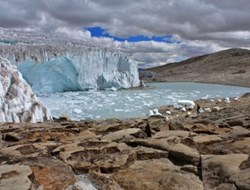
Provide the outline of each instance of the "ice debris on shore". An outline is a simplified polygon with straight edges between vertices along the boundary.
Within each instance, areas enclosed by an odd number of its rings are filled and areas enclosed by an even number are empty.
[[[182,107],[184,107],[188,109],[194,109],[195,105],[194,101],[190,100],[178,100],[178,104]]]
[[[230,103],[231,102],[229,98],[227,97],[225,98],[224,99],[225,104],[226,103]]]
[[[162,115],[157,108],[153,109],[154,110],[150,109],[149,111],[149,114],[147,115],[152,116],[162,116]]]
[[[52,119],[48,109],[42,105],[39,101],[36,96],[32,91],[30,87],[27,83],[22,77],[22,76],[12,64],[6,59],[0,57],[0,122],[41,122]]]

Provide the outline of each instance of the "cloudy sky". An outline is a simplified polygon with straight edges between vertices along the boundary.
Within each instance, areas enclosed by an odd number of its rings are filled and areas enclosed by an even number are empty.
[[[83,39],[95,44],[118,49],[131,55],[139,62],[141,67],[148,67],[182,60],[194,56],[209,53],[228,48],[235,47],[250,48],[250,5],[249,0],[0,0],[0,27],[9,28],[16,28],[26,30],[33,30],[41,32],[59,32],[64,33],[73,37]]]

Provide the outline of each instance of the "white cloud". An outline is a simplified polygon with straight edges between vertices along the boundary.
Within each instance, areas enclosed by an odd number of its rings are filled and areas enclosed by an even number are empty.
[[[50,32],[60,32],[104,46],[111,48],[115,48],[133,55],[138,61],[144,61],[150,65],[157,64],[161,64],[175,60],[179,60],[182,57],[188,57],[213,52],[224,48],[235,47],[250,47],[250,27],[249,23],[250,17],[250,4],[248,0],[163,0],[154,0],[150,1],[142,0],[80,0],[57,0],[53,1],[49,0],[2,0],[0,3],[1,10],[0,15],[0,27],[13,28],[17,28]],[[100,26],[104,28],[112,35],[122,37],[126,37],[136,35],[172,35],[180,42],[171,44],[159,42],[139,42],[135,43],[123,42],[117,42],[110,38],[92,38],[89,32],[85,31],[79,34],[78,30],[87,26]]]

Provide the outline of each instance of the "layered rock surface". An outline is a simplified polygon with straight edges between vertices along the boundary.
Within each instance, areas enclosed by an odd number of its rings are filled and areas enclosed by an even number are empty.
[[[202,107],[220,106],[220,111],[198,114],[193,111],[189,113],[183,113],[170,106],[159,109],[162,113],[170,109],[172,113],[167,122],[165,117],[155,116],[147,118],[120,120],[112,119],[98,121],[83,121],[79,122],[69,121],[62,121],[32,124],[10,124],[1,124],[0,133],[3,137],[10,136],[0,140],[0,189],[31,189],[51,189],[83,190],[87,189],[118,190],[199,190],[245,190],[250,188],[250,149],[249,145],[250,139],[250,96],[245,96],[236,101],[232,100],[228,104],[217,101],[209,101],[203,100],[198,102]]]
[[[39,101],[36,96],[32,91],[30,87],[22,77],[22,76],[13,65],[11,65],[9,61],[0,57],[0,122],[40,122],[50,120],[51,116],[46,107],[43,106]]]

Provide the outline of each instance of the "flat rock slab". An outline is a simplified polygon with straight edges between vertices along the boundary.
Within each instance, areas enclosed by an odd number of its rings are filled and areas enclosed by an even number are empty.
[[[33,183],[37,186],[42,186],[44,190],[62,189],[66,189],[69,186],[74,184],[76,180],[73,172],[71,168],[63,162],[59,160],[52,157],[35,157],[37,158],[32,158],[24,160],[23,163],[29,165],[33,173]]]
[[[31,181],[29,178],[29,177],[32,173],[32,171],[30,167],[25,165],[13,164],[15,165],[1,165],[0,168],[0,189],[3,190],[30,190],[32,182]]]
[[[193,137],[194,142],[199,144],[204,143],[209,143],[218,142],[222,141],[222,138],[217,135],[200,135]]]
[[[137,161],[132,165],[128,168],[120,171],[112,175],[115,181],[125,190],[129,190],[133,189],[140,190],[167,190],[165,189],[172,190],[204,190],[203,185],[199,178],[193,174],[186,172],[182,171],[178,171],[178,167],[174,166],[168,159],[162,159],[141,161]]]
[[[225,138],[235,138],[235,139],[239,137],[250,137],[250,131],[240,126],[233,126],[235,127],[231,127],[231,131],[228,133],[222,136]]]
[[[245,137],[247,138],[244,138],[234,141],[231,145],[233,149],[237,150],[238,149],[243,151],[241,152],[243,152],[250,155],[250,137]]]
[[[209,189],[214,188],[220,184],[225,182],[232,176],[237,174],[237,175],[241,172],[240,167],[242,164],[248,160],[249,155],[245,154],[230,154],[228,155],[202,155],[202,164],[201,162],[202,170],[202,176],[204,184],[206,189]]]
[[[169,131],[161,131],[155,134],[154,134],[152,138],[158,139],[165,138],[175,137],[180,138],[185,138],[189,137],[189,133],[190,134],[188,131],[178,130],[171,130]]]
[[[143,146],[157,149],[164,150],[169,152],[169,157],[171,160],[175,160],[175,162],[179,165],[183,165],[188,164],[199,165],[200,155],[197,150],[189,147],[181,143],[168,142],[166,139],[146,139],[148,140],[140,139],[135,139],[137,140],[132,140],[128,142],[127,143],[133,146]]]
[[[243,170],[240,171],[240,172],[233,175],[232,174],[231,178],[228,180],[236,184],[238,188],[239,189],[243,190],[247,190],[250,189],[250,168]]]
[[[104,139],[112,141],[116,141],[125,140],[134,139],[136,135],[137,136],[146,137],[146,134],[141,129],[137,128],[127,128],[129,129],[125,129],[113,132],[103,136],[102,139]]]

